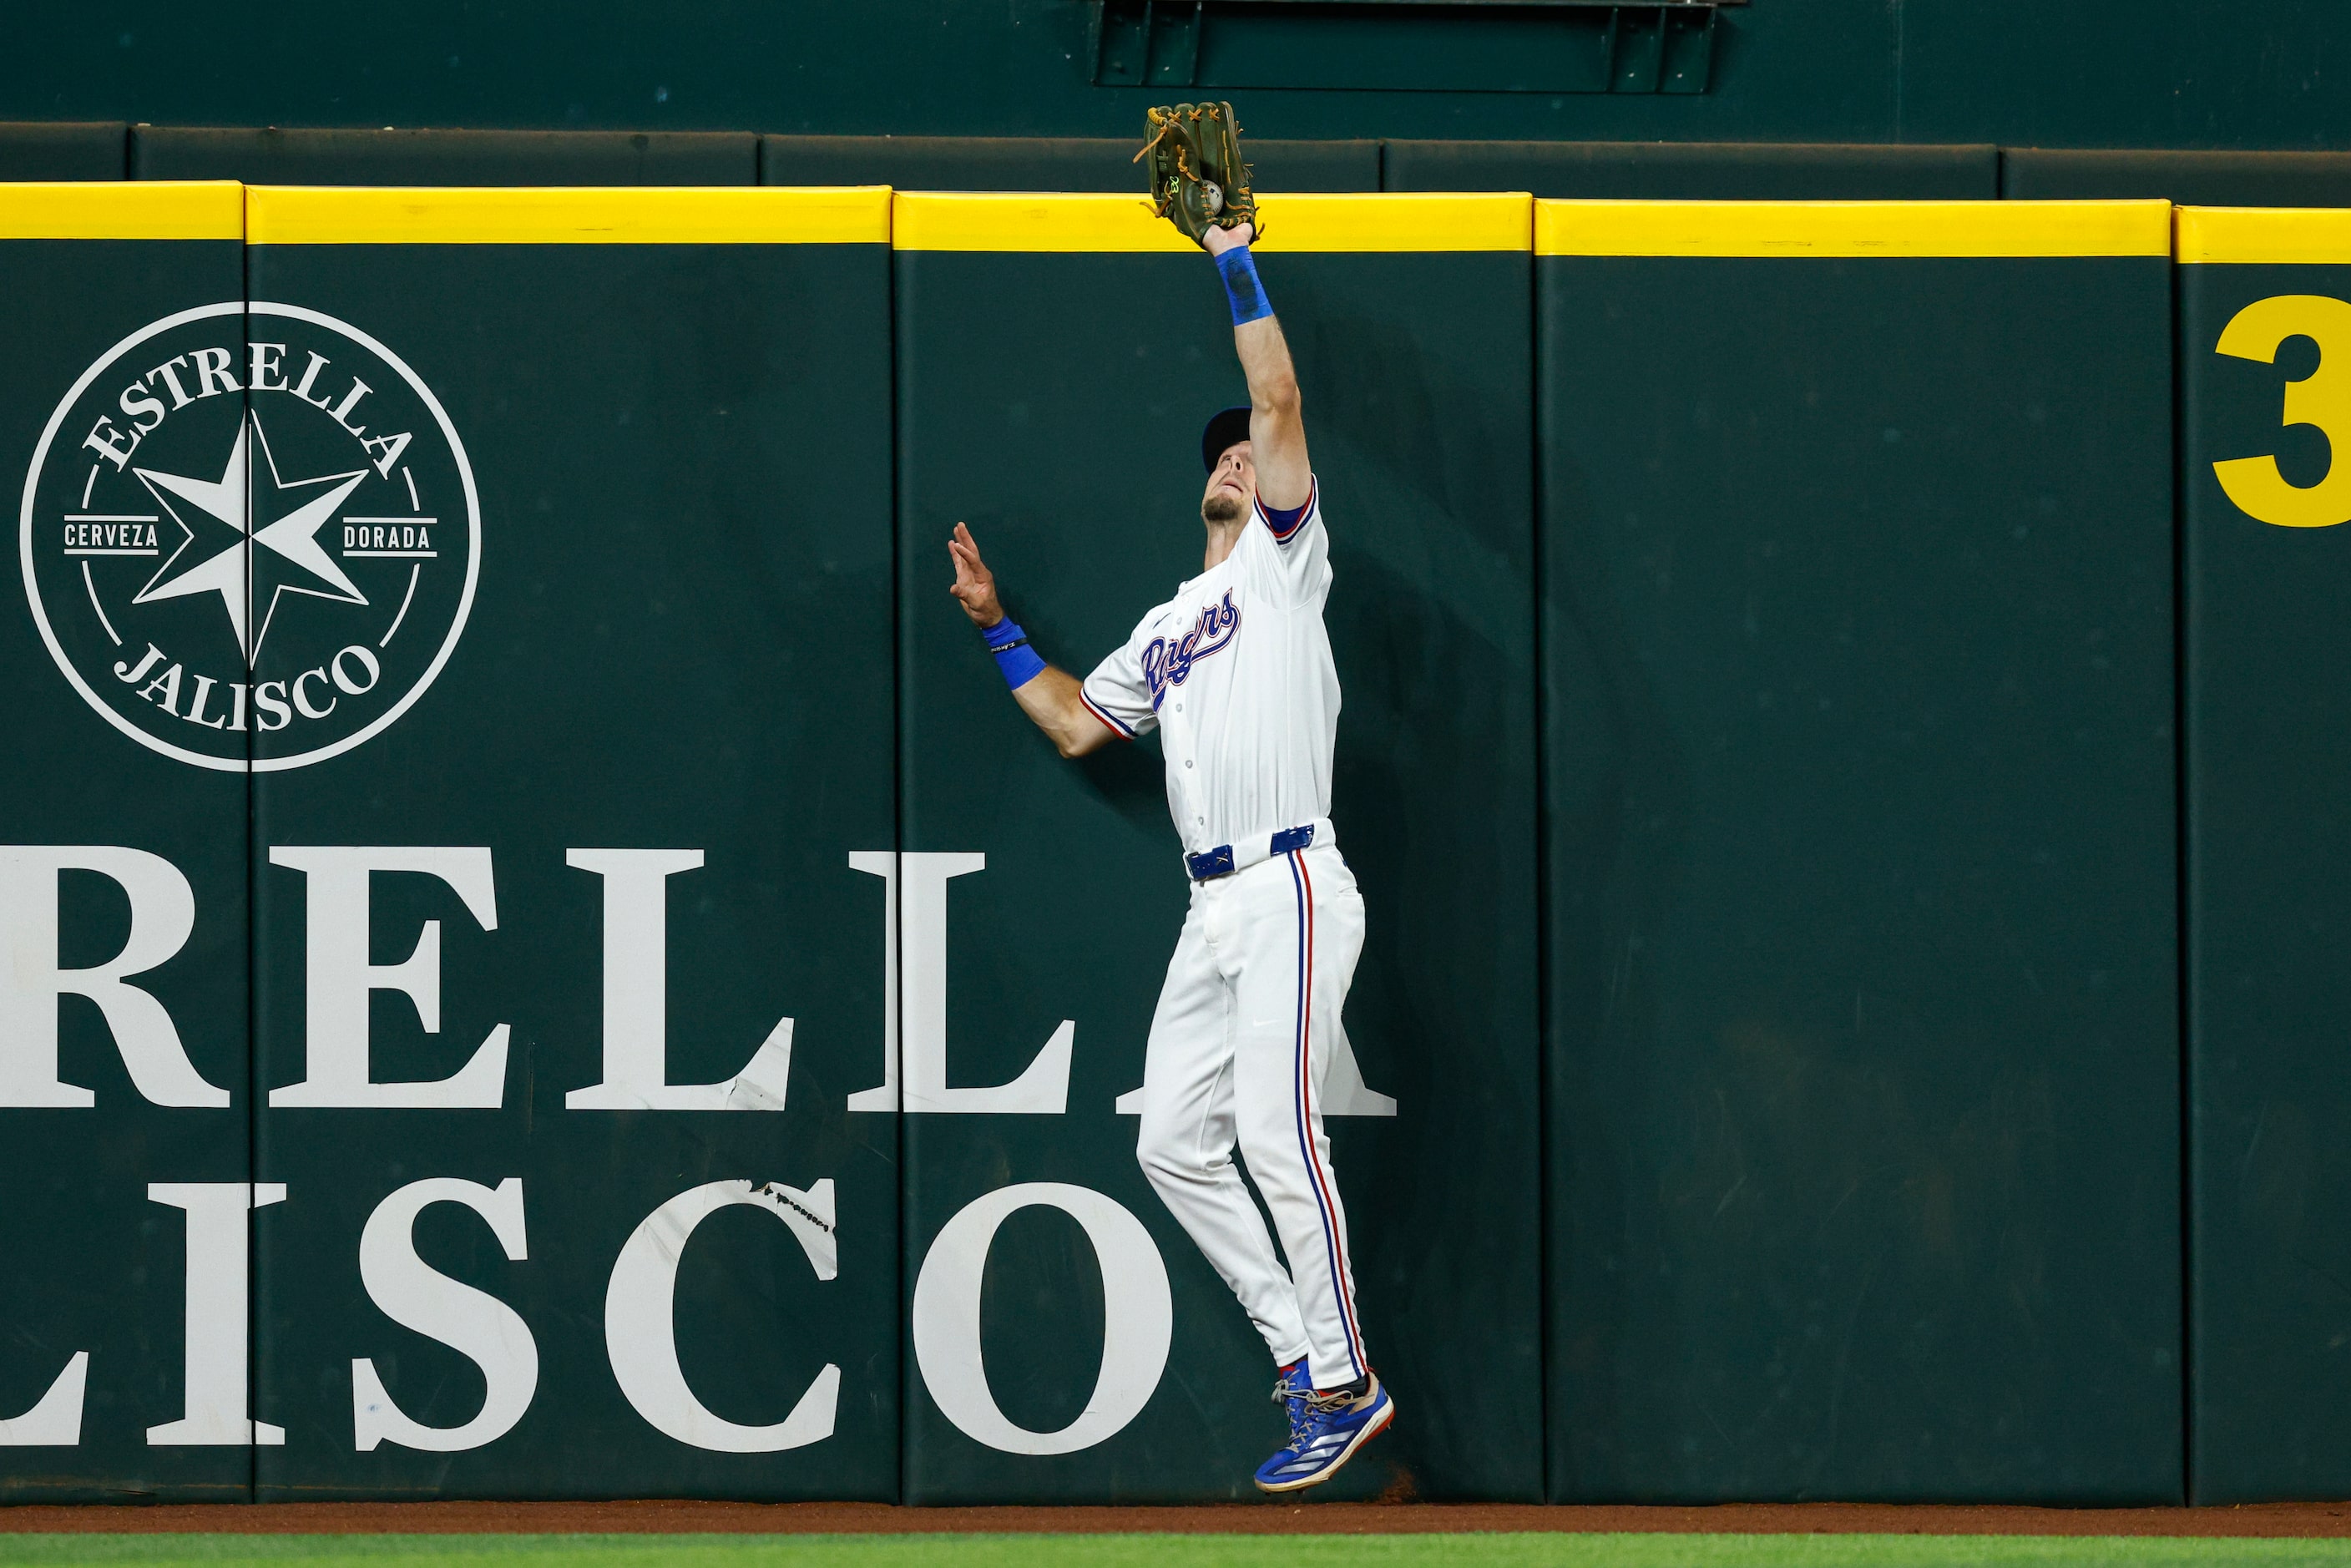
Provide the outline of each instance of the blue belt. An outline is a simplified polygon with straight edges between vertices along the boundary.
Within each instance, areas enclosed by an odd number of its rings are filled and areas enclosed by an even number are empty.
[[[1248,840],[1238,858],[1233,845],[1228,844],[1186,857],[1189,875],[1197,882],[1229,874],[1261,862],[1309,847],[1316,836],[1316,825],[1309,824],[1273,832],[1269,838]],[[1262,844],[1264,852],[1251,852]]]

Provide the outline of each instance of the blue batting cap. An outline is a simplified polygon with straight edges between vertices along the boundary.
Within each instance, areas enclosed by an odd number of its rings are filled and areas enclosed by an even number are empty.
[[[1233,445],[1250,439],[1250,406],[1243,405],[1222,409],[1209,420],[1202,434],[1202,456],[1205,471],[1213,473],[1224,453]]]

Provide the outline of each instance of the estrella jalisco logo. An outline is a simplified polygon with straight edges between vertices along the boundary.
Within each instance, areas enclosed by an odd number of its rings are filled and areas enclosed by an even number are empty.
[[[228,770],[287,769],[336,757],[383,731],[424,693],[455,647],[471,608],[481,551],[478,496],[463,444],[439,401],[399,356],[357,327],[294,305],[235,301],[178,312],[130,335],[80,375],[50,418],[29,465],[22,501],[20,556],[33,618],[63,674],[102,717],[146,747],[193,764]]]

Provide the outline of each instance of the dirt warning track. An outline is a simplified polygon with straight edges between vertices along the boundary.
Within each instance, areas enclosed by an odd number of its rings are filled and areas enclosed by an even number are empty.
[[[751,1503],[685,1500],[458,1501],[0,1507],[0,1531],[328,1533],[653,1533],[980,1532],[1386,1533],[1451,1531],[1992,1534],[2279,1537],[2351,1536],[2351,1503],[2288,1503],[2216,1508],[2071,1509],[2003,1506],[1800,1503],[1697,1506],[1557,1506],[1496,1504],[1243,1504],[1152,1507],[913,1507],[872,1503]]]

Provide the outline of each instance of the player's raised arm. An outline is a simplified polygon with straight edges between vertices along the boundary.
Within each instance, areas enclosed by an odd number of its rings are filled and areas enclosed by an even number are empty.
[[[957,522],[948,546],[956,578],[949,591],[986,638],[1020,707],[1052,741],[1063,758],[1073,758],[1095,749],[1113,737],[1113,731],[1084,703],[1077,678],[1046,663],[1029,643],[1027,634],[1004,613],[993,577],[965,523]]]
[[[1230,228],[1208,227],[1200,241],[1214,256],[1232,304],[1237,350],[1245,373],[1251,402],[1249,435],[1259,496],[1267,507],[1286,511],[1306,507],[1311,496],[1311,474],[1302,423],[1299,386],[1285,337],[1259,281],[1249,246],[1254,226],[1246,221]]]

